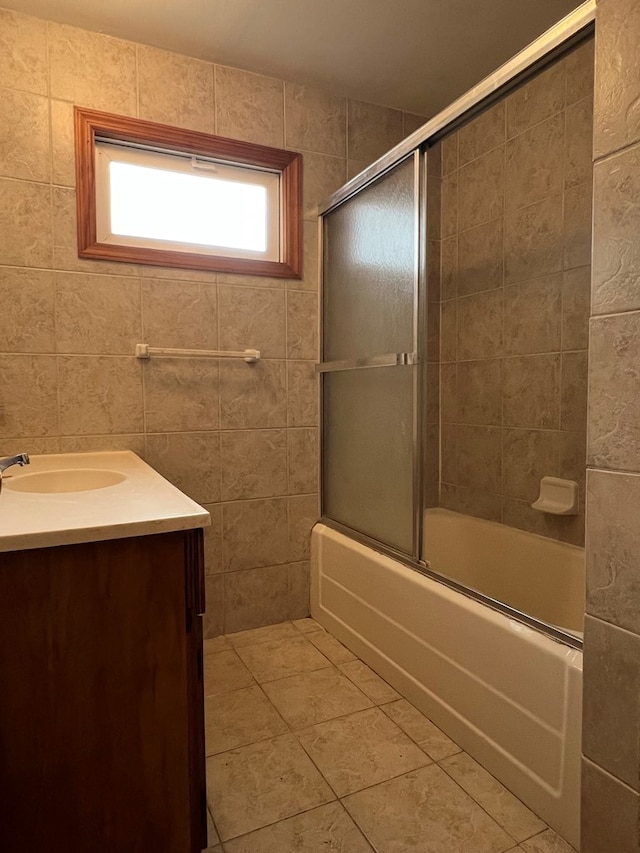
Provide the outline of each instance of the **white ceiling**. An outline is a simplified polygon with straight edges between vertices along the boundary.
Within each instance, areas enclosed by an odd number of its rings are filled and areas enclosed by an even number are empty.
[[[328,86],[337,94],[398,108],[430,117],[483,78],[578,5],[578,0],[353,0],[0,0],[0,6],[45,18],[176,51],[180,53],[291,80]]]

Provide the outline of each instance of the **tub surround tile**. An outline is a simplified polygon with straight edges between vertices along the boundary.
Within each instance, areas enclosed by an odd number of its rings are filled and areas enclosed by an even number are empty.
[[[205,575],[205,582],[206,611],[203,617],[203,636],[205,640],[211,638],[216,637],[222,634],[224,629],[224,580],[222,576],[218,574],[216,575]]]
[[[457,133],[458,143],[459,164],[461,166],[476,158],[501,145],[505,142],[505,105],[503,101],[496,104],[494,108],[485,111],[472,121],[462,127]]]
[[[136,46],[129,42],[63,24],[48,23],[48,41],[51,96],[90,108],[130,116],[136,115]]]
[[[276,738],[230,751],[207,759],[207,785],[209,802],[222,842],[333,800],[335,796],[305,753],[292,735],[283,735]]]
[[[348,811],[378,850],[393,853],[439,853],[456,850],[472,850],[476,853],[495,853],[508,849],[512,839],[435,764],[382,783],[347,797],[344,802]]]
[[[339,668],[375,705],[382,705],[400,699],[399,694],[386,682],[360,660],[357,659],[339,664]]]
[[[220,424],[222,429],[260,429],[285,427],[287,423],[287,369],[291,365],[283,360],[265,360],[249,365],[242,360],[223,359],[220,365]]]
[[[347,136],[349,157],[366,162],[371,163],[390,149],[403,138],[403,120],[401,111],[356,100],[348,99],[347,104]]]
[[[282,641],[267,641],[237,648],[237,653],[259,683],[278,680],[289,676],[320,669],[331,666],[330,661],[322,654],[303,636],[299,635]]]
[[[508,358],[504,363],[504,391],[503,406],[505,426],[529,428],[557,429],[560,422],[560,356],[555,354]],[[528,387],[528,395],[523,395],[521,390]]]
[[[399,699],[383,706],[383,711],[410,737],[422,748],[433,761],[439,761],[460,752],[460,747],[444,734],[434,723],[421,713],[405,699]]]
[[[587,759],[583,759],[581,826],[581,853],[600,853],[605,850],[614,850],[618,853],[635,853],[640,847],[640,834],[638,820],[640,804],[638,793],[607,773]],[[538,853],[534,847],[527,853]],[[542,847],[540,853],[546,853],[546,848]]]
[[[142,311],[145,342],[152,346],[160,346],[172,348],[189,348],[214,350],[218,348],[217,289],[202,283],[145,279],[142,283]]]
[[[470,228],[495,219],[503,213],[505,178],[505,149],[501,147],[490,152],[460,168],[458,174],[458,221],[460,232]]]
[[[4,438],[25,438],[31,436],[55,435],[59,433],[58,412],[58,378],[56,358],[48,355],[11,354],[2,356],[0,360],[0,434]]]
[[[60,432],[66,435],[98,433],[138,433],[143,431],[143,405],[141,368],[134,357],[72,356],[58,356],[58,399]]]
[[[460,361],[495,357],[501,354],[502,348],[503,306],[503,296],[502,289],[498,289],[457,299],[457,357]]]
[[[258,686],[252,686],[245,688],[209,697],[205,700],[205,740],[206,756],[213,755],[280,735],[289,732],[288,727]]]
[[[508,210],[525,207],[563,190],[565,129],[565,115],[561,112],[554,115],[538,124],[509,141],[506,147],[506,206]],[[572,133],[568,138],[573,139],[578,133]]]
[[[456,484],[472,488],[481,484],[486,491],[498,493],[501,487],[502,479],[502,431],[496,428],[477,426],[468,426],[458,425],[456,433],[457,454],[456,473]]]
[[[587,615],[585,625],[583,748],[585,756],[613,775],[635,789],[638,785],[638,768],[640,761],[639,737],[640,699],[637,688],[640,677],[640,636]]]
[[[559,351],[561,347],[561,336],[563,316],[562,309],[562,274],[558,273],[550,276],[507,287],[504,291],[504,354],[509,355],[520,355]],[[588,318],[583,315],[580,318],[588,330]]]
[[[595,39],[590,39],[566,57],[566,102],[567,106],[589,96],[593,101],[594,88]]]
[[[518,799],[468,755],[464,753],[460,753],[440,762],[440,766],[504,829],[517,841],[523,841],[546,829],[545,824]]]
[[[298,561],[288,564],[288,571],[289,575],[288,584],[289,606],[288,618],[296,620],[308,617],[310,613],[310,574],[311,576],[310,563],[307,561]]]
[[[284,85],[281,80],[233,68],[215,65],[216,133],[222,136],[274,147],[284,147]]]
[[[244,500],[283,495],[287,489],[287,438],[285,430],[230,430],[221,433],[221,497],[223,501]]]
[[[587,181],[565,191],[564,198],[564,252],[563,257],[564,269],[570,269],[591,264],[592,234],[592,201],[593,189],[591,181]]]
[[[315,428],[309,428],[295,429],[288,429],[287,442],[288,488],[288,494],[308,494],[317,492],[319,476],[319,431]]]
[[[0,247],[0,264],[21,267],[51,268],[53,260],[52,229],[52,203],[51,188],[47,185],[4,178],[0,178],[0,233],[4,234]]]
[[[260,350],[262,358],[273,359],[285,358],[285,331],[286,327],[285,308],[285,295],[283,291],[260,288],[224,286],[220,285],[218,289],[219,307],[220,348],[226,350],[243,350],[249,348]]]
[[[319,390],[318,378],[315,372],[313,362],[305,361],[288,361],[286,369],[287,417],[287,426],[292,427],[299,427],[318,426]]]
[[[51,138],[52,180],[54,184],[70,187],[74,187],[76,182],[75,169],[74,117],[73,104],[64,101],[50,100],[51,116]]]
[[[289,560],[298,562],[309,559],[310,553],[310,537],[311,529],[318,519],[319,515],[318,498],[316,494],[311,495],[288,497],[289,556]]]
[[[461,232],[458,238],[458,269],[457,296],[464,296],[500,287],[503,283],[503,218],[501,217]],[[451,296],[457,295],[452,289]]]
[[[453,133],[443,139],[441,143],[442,177],[445,176],[458,169],[458,159],[459,137],[459,133]]]
[[[596,47],[595,103],[594,110],[597,117],[594,136],[594,154],[597,159],[640,140],[640,113],[637,102],[640,73],[640,59],[637,49],[637,35],[640,30],[640,9],[633,0],[620,0],[616,2],[604,0],[598,9],[598,37]]]
[[[640,635],[640,615],[637,604],[640,593],[640,521],[637,510],[640,499],[640,475],[591,470],[588,474],[587,505],[589,524],[587,531],[587,613]]]
[[[330,803],[255,831],[243,837],[226,842],[225,849],[228,853],[282,853],[286,851],[293,853],[314,853],[325,849],[334,853],[373,853],[372,849],[350,817],[340,803]]]
[[[66,273],[55,272],[54,277],[56,288],[56,349],[61,353],[116,355],[133,355],[142,333],[140,285],[138,278]]]
[[[303,213],[303,219],[316,222],[318,213],[318,206],[329,198],[346,181],[346,163],[344,158],[318,153],[304,152]]]
[[[222,560],[222,508],[220,504],[206,504],[202,507],[209,512],[211,520],[210,526],[204,529],[204,544],[205,574],[218,574],[223,571]]]
[[[0,333],[1,347],[4,352],[27,353],[52,353],[55,349],[55,294],[54,273],[47,271],[24,268],[0,267],[0,303],[3,307],[0,317]]]
[[[0,88],[0,125],[3,131],[0,141],[0,172],[3,176],[40,182],[48,182],[50,178],[50,136],[48,99],[42,96],[8,89]]]
[[[45,96],[48,91],[47,49],[47,25],[46,21],[33,17],[23,15],[3,8],[0,12],[0,78],[4,86]]]
[[[571,128],[571,134],[567,133],[565,137],[564,164],[564,184],[567,189],[583,182],[592,180],[593,170],[593,100],[591,95],[568,107],[566,111],[566,126]]]
[[[506,116],[507,138],[510,139],[562,110],[565,104],[566,67],[563,62],[559,62],[534,78],[507,98],[506,103]]]
[[[291,359],[300,359],[317,360],[319,356],[318,347],[318,298],[316,293],[312,293],[289,290],[286,295],[287,325],[287,357]]]
[[[219,370],[217,360],[203,359],[152,359],[143,363],[145,424],[148,431],[152,433],[202,431],[219,429]]]
[[[582,350],[581,352],[563,353],[561,360],[561,399],[560,426],[561,430],[585,433],[587,425],[587,385],[588,375],[587,352]]]
[[[507,496],[531,502],[538,498],[541,477],[546,476],[560,476],[559,467],[559,434],[553,431],[518,429],[505,429],[502,434],[503,474],[503,493]]]
[[[279,622],[288,617],[288,565],[279,565],[238,571],[225,575],[224,583],[225,630],[233,631],[247,629],[256,624],[267,624]]]
[[[593,228],[594,260],[593,265],[592,314],[604,314],[635,310],[640,309],[640,289],[638,285],[638,275],[640,271],[640,249],[637,242],[637,234],[640,227],[640,147],[634,146],[594,166],[594,208],[597,212]]]
[[[346,157],[346,101],[319,87],[285,82],[286,143],[287,147]],[[359,150],[352,153],[355,159],[364,159]]]
[[[186,432],[182,433],[147,434],[145,460],[170,481],[196,501],[202,503],[215,503],[220,501],[220,447],[219,434],[215,432]]]
[[[144,119],[212,134],[215,128],[213,73],[213,66],[209,63],[145,45],[137,45],[137,65],[139,117]]]
[[[640,311],[616,316],[592,318],[590,326],[589,379],[588,399],[589,406],[588,457],[589,464],[595,467],[629,470],[640,470],[640,377],[637,366],[640,355]]]
[[[219,651],[215,651],[221,646],[221,637],[215,637],[215,645],[205,646],[204,671],[205,696],[216,696],[249,687],[255,685],[255,680],[235,651],[231,648],[223,648]],[[208,640],[204,643],[213,644],[214,640]]]
[[[458,172],[453,172],[442,179],[441,188],[441,218],[440,222],[441,232],[441,238],[443,241],[457,233],[458,229]]]
[[[566,271],[563,276],[562,289],[562,350],[584,350],[588,349],[589,329],[589,321],[591,298],[591,266],[587,266]]]
[[[538,277],[560,271],[563,267],[564,247],[563,216],[563,195],[559,193],[516,211],[505,222],[505,283],[509,284]],[[588,259],[581,264],[577,263],[572,265],[578,266],[590,263]],[[576,201],[583,200],[577,196]]]
[[[223,563],[225,572],[288,563],[289,555],[286,498],[271,498],[269,499],[236,502],[223,504]]]
[[[263,689],[275,707],[290,726],[295,729],[303,728],[369,708],[373,703],[354,684],[333,666],[320,669],[265,683]],[[326,635],[323,632],[314,632],[306,637]]]
[[[501,359],[491,359],[476,361],[460,362],[457,366],[457,417],[459,423],[473,425],[500,425],[502,416],[502,402],[503,364]],[[443,402],[443,420],[445,416],[445,407]]]
[[[458,277],[459,273],[458,266],[458,237],[454,236],[443,240],[440,247],[441,255],[441,274],[439,277],[439,285],[442,300],[454,299],[457,295],[458,287]]]

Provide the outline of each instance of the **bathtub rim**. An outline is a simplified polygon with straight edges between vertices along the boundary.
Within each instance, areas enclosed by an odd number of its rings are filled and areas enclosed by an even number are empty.
[[[576,632],[556,626],[522,612],[479,591],[468,587],[432,569],[424,559],[417,560],[394,548],[354,529],[323,515],[315,524],[322,524],[383,555],[399,561],[408,568],[421,574],[436,582],[525,625],[544,634],[552,640],[580,651],[583,651],[583,637]],[[537,538],[538,534],[521,531]],[[561,541],[561,545],[569,545]]]

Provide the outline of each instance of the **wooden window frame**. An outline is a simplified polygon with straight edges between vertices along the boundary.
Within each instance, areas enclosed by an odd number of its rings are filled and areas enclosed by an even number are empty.
[[[302,154],[137,119],[74,107],[78,254],[80,258],[184,268],[280,278],[301,278],[302,271]],[[98,242],[96,222],[96,179],[95,152],[96,138],[130,143],[216,159],[230,164],[259,167],[277,171],[281,174],[281,261],[272,261],[218,256],[204,253],[119,245]]]

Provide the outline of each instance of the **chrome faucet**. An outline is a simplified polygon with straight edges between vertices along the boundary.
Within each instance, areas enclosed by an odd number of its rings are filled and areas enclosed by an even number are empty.
[[[2,474],[10,467],[17,465],[23,466],[29,464],[30,460],[28,454],[24,453],[0,459],[0,493],[2,489]]]

